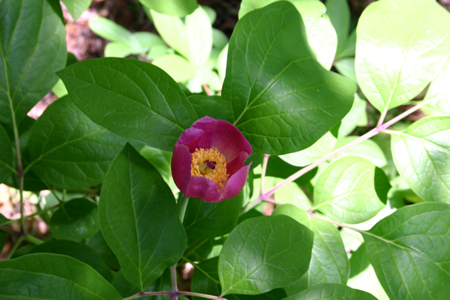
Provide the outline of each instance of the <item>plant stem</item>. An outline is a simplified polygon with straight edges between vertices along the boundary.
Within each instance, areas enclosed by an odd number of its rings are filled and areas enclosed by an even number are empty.
[[[213,94],[211,90],[207,84],[205,83],[203,83],[202,86],[208,96],[212,96]]]
[[[180,193],[181,196],[180,197],[178,203],[178,213],[181,223],[183,223],[185,214],[189,199],[189,197],[186,197],[184,194]]]
[[[263,195],[264,193],[264,181],[266,173],[268,161],[270,155],[266,154],[264,156],[262,167],[261,179],[260,194]]]
[[[11,250],[7,258],[7,259],[11,259],[11,258],[20,245],[23,241],[25,237],[26,236],[21,236]]]
[[[177,274],[176,265],[170,267],[171,278],[172,292],[172,300],[178,300],[178,295],[177,278]]]

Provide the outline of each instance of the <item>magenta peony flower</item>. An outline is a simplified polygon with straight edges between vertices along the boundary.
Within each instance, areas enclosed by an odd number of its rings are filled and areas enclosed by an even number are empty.
[[[245,184],[251,163],[246,166],[244,164],[246,160],[252,153],[252,149],[250,144],[236,127],[226,121],[220,120],[216,120],[207,116],[198,120],[188,129],[183,132],[176,144],[173,154],[171,166],[174,182],[183,194],[187,197],[192,197],[201,199],[207,202],[219,202],[237,196]]]

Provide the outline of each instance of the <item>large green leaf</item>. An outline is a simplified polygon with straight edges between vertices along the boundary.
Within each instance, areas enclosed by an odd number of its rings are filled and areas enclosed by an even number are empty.
[[[79,198],[66,202],[53,213],[49,225],[51,232],[56,239],[65,240],[70,240],[80,242],[85,239],[92,237],[99,230],[98,207],[96,204],[89,200],[84,198]]]
[[[219,276],[222,287],[222,295],[235,293],[253,295],[261,294],[275,288],[285,287],[291,284],[307,270],[311,256],[311,251],[313,243],[313,233],[307,228],[291,218],[283,215],[276,216],[266,216],[248,219],[237,226],[230,235],[223,246],[219,261]]]
[[[176,82],[160,69],[148,63],[132,59],[104,58],[102,59],[88,60],[70,66],[58,73],[63,80],[71,97],[76,105],[92,120],[119,135],[142,142],[156,148],[171,151],[178,139],[179,135],[195,121],[197,117],[191,105]]]
[[[307,43],[305,28],[299,13],[293,5],[287,2],[276,2],[268,6],[249,13],[238,22],[231,38],[228,53],[227,72],[223,89],[222,104],[227,119],[236,125],[251,143],[255,152],[259,152],[279,155],[298,151],[308,147],[314,143],[342,119],[351,108],[355,87],[353,83],[337,74],[325,70],[316,60]]]
[[[54,73],[64,67],[66,62],[66,34],[59,2],[55,0],[37,0],[33,1],[21,0],[14,1],[0,0],[0,108],[0,122],[8,124],[9,129],[13,127],[13,113],[18,124],[25,117],[28,112],[45,94],[49,92],[58,80]]]
[[[73,20],[76,21],[86,9],[88,9],[91,4],[91,0],[61,0],[65,5],[67,9],[72,16]]]
[[[318,285],[302,292],[284,299],[282,300],[352,300],[356,299],[361,300],[377,300],[374,296],[366,292],[359,290],[353,289],[342,284],[321,284],[323,285]]]
[[[28,149],[30,156],[29,166],[42,180],[58,188],[73,189],[87,187],[101,183],[110,164],[119,151],[124,147],[125,140],[113,134],[104,128],[94,123],[73,104],[67,95],[50,105],[36,122],[32,129]]]
[[[448,55],[446,63],[443,64],[440,71],[432,82],[425,97],[424,101],[430,101],[432,102],[421,109],[427,114],[438,115],[450,115],[450,85],[447,83],[450,82],[450,55]]]
[[[436,1],[410,0],[385,0],[375,2],[365,9],[359,20],[357,29],[356,62],[356,71],[359,84],[367,98],[379,111],[383,112],[407,102],[420,93],[438,72],[450,49],[450,37],[447,30],[450,26],[450,15]]]
[[[319,176],[316,182],[314,192],[314,204],[313,209],[321,211],[333,220],[351,224],[364,222],[375,216],[385,205],[385,197],[383,203],[377,193],[377,179],[381,175],[375,165],[363,158],[354,156],[347,156],[339,159],[330,164]],[[386,196],[388,191],[384,190],[384,196]]]
[[[201,118],[205,116],[209,116],[213,118],[218,119],[226,120],[222,107],[221,102],[221,96],[194,95],[187,98],[191,103],[199,118]]]
[[[155,0],[139,0],[142,4],[155,11],[161,14],[178,17],[183,17],[192,13],[196,9],[198,5],[196,0],[167,0],[163,1]]]
[[[15,171],[13,167],[13,149],[8,135],[6,131],[0,123],[0,183],[4,183],[7,178],[12,175]]]
[[[120,266],[116,256],[115,255],[112,251],[111,249],[106,242],[100,229],[95,235],[87,240],[86,239],[86,244],[95,250],[102,259],[108,266],[111,269],[117,270],[120,269]]]
[[[325,6],[321,1],[315,0],[287,0],[294,5],[300,14],[305,25],[307,40],[318,61],[327,69],[331,68],[336,51],[337,43],[337,39],[336,32],[328,17],[325,13],[327,10]],[[271,3],[279,1],[280,0],[243,0],[240,7],[239,16],[241,18],[246,14],[256,9],[261,8]]]
[[[189,240],[193,242],[197,239],[206,238],[212,238],[224,235],[232,231],[236,227],[239,215],[242,208],[244,193],[241,191],[236,197],[217,203],[209,203],[194,198],[189,201],[183,223]]]
[[[412,125],[404,132],[397,132],[392,135],[392,152],[395,164],[400,173],[414,192],[423,199],[427,201],[446,202],[450,202],[450,117],[427,117],[416,122]]]
[[[35,299],[55,299],[80,300],[78,299],[106,300],[123,299],[106,279],[89,266],[71,257],[57,254],[38,253],[23,256],[12,260],[8,260],[0,262],[0,298],[5,299],[30,300]]]
[[[113,279],[111,271],[105,263],[95,251],[94,249],[84,244],[71,241],[57,240],[53,240],[34,247],[33,247],[29,253],[49,253],[60,254],[70,256],[80,261],[89,265],[105,278],[106,280],[110,281]]]
[[[177,210],[174,197],[170,189],[155,168],[142,157],[128,144],[113,162],[105,178],[102,190],[99,209],[100,222],[103,235],[118,259],[127,280],[142,291],[151,282],[159,278],[167,267],[174,264],[181,258],[186,246],[186,235],[177,214]]]
[[[327,283],[331,283],[346,284],[348,280],[350,271],[350,264],[339,232],[335,226],[328,222],[315,218],[310,217],[306,212],[291,204],[285,204],[276,208],[272,215],[284,214],[293,218],[313,231],[314,235],[314,243],[312,251],[312,255],[308,271],[291,285],[285,289],[289,295],[294,294],[320,284]]]
[[[422,203],[401,208],[393,214],[382,220],[368,232],[363,234],[366,245],[367,254],[380,282],[390,299],[408,299],[433,300],[447,299],[450,292],[450,237],[450,204],[444,203]]]

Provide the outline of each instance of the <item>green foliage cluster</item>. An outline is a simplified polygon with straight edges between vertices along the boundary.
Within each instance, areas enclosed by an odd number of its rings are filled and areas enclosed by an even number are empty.
[[[198,6],[196,0],[141,1],[161,36],[142,32],[133,33],[103,18],[91,20],[91,30],[111,41],[104,52],[109,57],[77,62],[66,52],[65,31],[59,0],[0,0],[0,182],[20,190],[21,219],[9,220],[0,214],[0,246],[4,246],[7,233],[18,238],[9,258],[0,263],[0,299],[189,299],[362,299],[447,299],[450,292],[450,41],[450,15],[433,0],[379,0],[365,9],[355,28],[351,28],[349,9],[345,0],[326,0],[326,5],[317,0],[265,1],[242,0],[238,22],[230,40],[211,26],[216,17],[210,8]],[[238,196],[218,203],[208,203],[182,195],[172,180],[171,155],[179,136],[197,120],[205,116],[222,119],[236,126],[249,141],[254,152],[247,182]],[[24,225],[23,191],[51,190],[53,194],[39,199],[37,214],[49,225],[51,234],[45,241],[28,234]],[[52,87],[59,97],[38,120],[29,119],[26,114]],[[189,262],[196,268],[188,289],[178,290],[176,269]],[[75,19],[89,6],[90,0],[63,2]],[[400,121],[420,108],[428,115],[413,123]],[[151,62],[122,57],[136,54]],[[22,224],[18,232],[7,226],[15,222]],[[407,104],[413,106],[400,114],[398,107]],[[423,91],[424,99],[413,99]],[[24,241],[30,245],[18,249]],[[272,203],[273,212],[265,210]]]

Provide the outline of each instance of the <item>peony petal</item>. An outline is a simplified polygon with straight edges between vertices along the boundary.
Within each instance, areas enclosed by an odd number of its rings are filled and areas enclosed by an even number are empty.
[[[191,171],[192,155],[189,151],[189,148],[185,145],[181,144],[177,144],[175,147],[172,158],[171,165],[172,174],[175,184],[185,196],[188,191],[189,186],[191,179]]]
[[[211,148],[212,146],[215,130],[218,121],[208,116],[206,116],[196,121],[191,127],[191,128],[195,128],[199,129],[203,131],[203,134],[201,138],[197,142],[197,148]]]
[[[227,174],[232,175],[235,173],[244,166],[245,162],[249,156],[248,153],[242,151],[239,154],[234,160],[228,163],[227,161]]]
[[[232,198],[237,196],[244,186],[246,182],[251,163],[248,165],[243,167],[234,174],[229,178],[226,186],[224,191],[221,196],[217,202]]]
[[[183,145],[187,146],[191,154],[192,153],[193,153],[198,146],[198,141],[202,138],[203,134],[203,130],[191,127],[183,132],[180,136],[178,140],[176,145],[182,144]]]
[[[243,161],[244,161],[251,155],[252,151],[251,145],[238,129],[233,125],[225,121],[217,120],[217,125],[215,131],[213,145],[215,147],[225,156],[227,163],[227,169],[229,164],[233,163],[237,157],[239,162]],[[230,166],[234,171],[228,173],[232,175],[236,172],[238,168],[243,166],[243,163],[239,166],[234,165]],[[241,154],[242,151],[245,154]],[[247,157],[244,157],[246,153]]]
[[[217,202],[221,195],[220,194],[217,185],[211,180],[204,177],[191,177],[191,181],[189,187],[188,194],[184,194],[188,197],[192,197],[200,199],[206,202]]]

